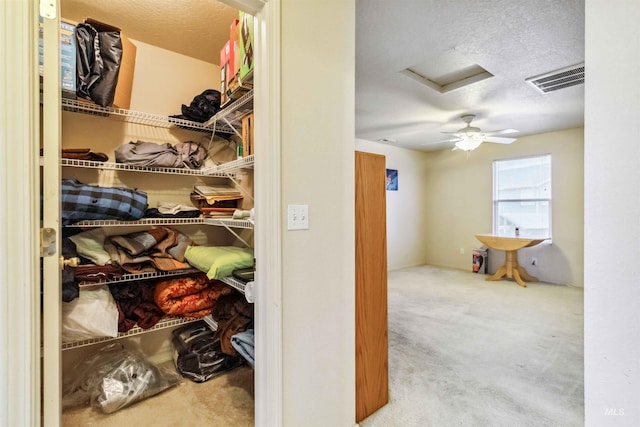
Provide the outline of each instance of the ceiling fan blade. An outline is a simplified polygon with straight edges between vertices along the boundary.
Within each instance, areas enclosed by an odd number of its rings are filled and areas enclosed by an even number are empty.
[[[483,142],[488,142],[504,144],[510,144],[515,141],[516,141],[516,138],[498,137],[497,137],[490,136],[485,138]]]
[[[444,143],[455,142],[457,142],[461,140],[461,138],[455,138],[451,139],[441,140],[437,141],[429,142],[421,144],[422,146],[426,146]]]
[[[491,131],[483,132],[483,133],[489,136],[497,135],[501,135],[513,133],[517,133],[520,131],[513,129],[502,129],[500,130]]]

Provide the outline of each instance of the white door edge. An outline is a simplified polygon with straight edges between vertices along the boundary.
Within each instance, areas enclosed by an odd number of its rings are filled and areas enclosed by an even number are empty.
[[[0,4],[0,49],[3,66],[0,72],[0,145],[0,233],[2,246],[0,262],[0,425],[15,426],[40,425],[40,302],[39,243],[39,117],[38,102],[39,92],[37,70],[37,27],[38,5],[36,1],[5,1]]]

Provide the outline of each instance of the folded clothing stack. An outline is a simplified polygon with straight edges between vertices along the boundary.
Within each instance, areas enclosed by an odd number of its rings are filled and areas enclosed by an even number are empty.
[[[118,220],[127,221],[138,220],[143,217],[147,206],[147,193],[139,190],[113,187],[102,187],[84,184],[74,179],[64,179],[61,186],[61,217],[63,225],[69,225],[84,220]]]

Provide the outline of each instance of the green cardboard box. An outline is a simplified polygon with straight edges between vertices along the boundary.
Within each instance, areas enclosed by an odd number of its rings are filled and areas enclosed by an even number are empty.
[[[239,17],[240,52],[240,72],[239,76],[241,81],[254,69],[254,58],[253,54],[254,50],[254,16],[240,10]]]

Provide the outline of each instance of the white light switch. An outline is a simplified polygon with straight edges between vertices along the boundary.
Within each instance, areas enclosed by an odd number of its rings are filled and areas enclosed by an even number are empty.
[[[308,205],[288,205],[288,230],[298,230],[309,229],[308,210]]]

